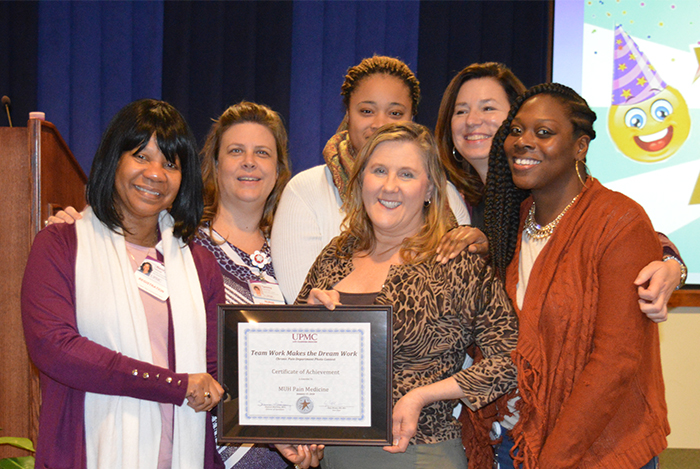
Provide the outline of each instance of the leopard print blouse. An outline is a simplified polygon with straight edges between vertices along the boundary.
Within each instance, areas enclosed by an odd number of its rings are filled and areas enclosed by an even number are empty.
[[[375,299],[375,304],[393,305],[393,405],[410,390],[453,376],[465,394],[464,403],[474,410],[479,409],[515,387],[517,383],[515,366],[509,357],[517,342],[517,318],[501,282],[492,279],[491,270],[478,255],[463,252],[445,266],[432,261],[415,265],[391,265],[385,284]],[[435,443],[461,437],[461,426],[451,415],[458,401],[439,401],[424,407],[420,415],[417,432],[410,444]],[[330,289],[354,270],[352,260],[339,257],[333,241],[319,255],[307,276],[296,302],[304,305],[312,288]],[[477,344],[486,358],[466,369],[462,369],[468,345]]]

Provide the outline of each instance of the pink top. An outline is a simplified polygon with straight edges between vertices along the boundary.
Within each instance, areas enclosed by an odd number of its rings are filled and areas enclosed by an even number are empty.
[[[139,288],[140,297],[144,306],[149,332],[153,360],[153,364],[165,368],[169,368],[168,351],[168,326],[169,316],[167,303],[140,289]],[[173,422],[174,408],[172,404],[160,403],[162,428],[158,462],[158,469],[170,469],[172,464],[173,430]],[[145,247],[126,242],[127,249],[133,269],[135,273],[147,257],[158,259],[155,248]]]

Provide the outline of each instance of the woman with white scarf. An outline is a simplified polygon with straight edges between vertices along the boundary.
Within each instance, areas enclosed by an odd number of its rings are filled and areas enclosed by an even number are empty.
[[[29,354],[41,373],[42,402],[35,467],[106,468],[187,468],[220,467],[209,414],[224,393],[216,379],[216,304],[224,302],[223,284],[216,261],[207,250],[190,242],[202,213],[202,180],[194,137],[179,112],[163,101],[141,100],[127,105],[111,120],[94,159],[87,187],[88,206],[75,224],[54,224],[37,235],[26,267],[22,291],[22,315]],[[147,261],[152,267],[147,276],[139,268]]]

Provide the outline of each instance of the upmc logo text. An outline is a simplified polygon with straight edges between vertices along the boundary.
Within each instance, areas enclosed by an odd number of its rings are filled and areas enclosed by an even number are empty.
[[[318,338],[318,334],[316,333],[292,333],[292,340],[295,342],[317,342]]]

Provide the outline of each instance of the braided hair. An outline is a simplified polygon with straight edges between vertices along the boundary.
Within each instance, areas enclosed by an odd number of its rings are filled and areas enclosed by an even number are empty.
[[[591,110],[586,101],[571,88],[557,83],[545,83],[533,87],[517,98],[510,111],[507,118],[500,127],[493,141],[489,156],[489,166],[485,190],[485,212],[484,216],[485,232],[489,240],[489,247],[491,262],[496,273],[504,280],[506,269],[513,257],[517,243],[520,217],[520,205],[529,195],[531,191],[519,189],[514,183],[504,148],[505,141],[509,134],[513,120],[525,102],[538,94],[547,94],[560,101],[567,108],[574,136],[587,135],[592,141],[596,135],[593,125],[597,115]]]

